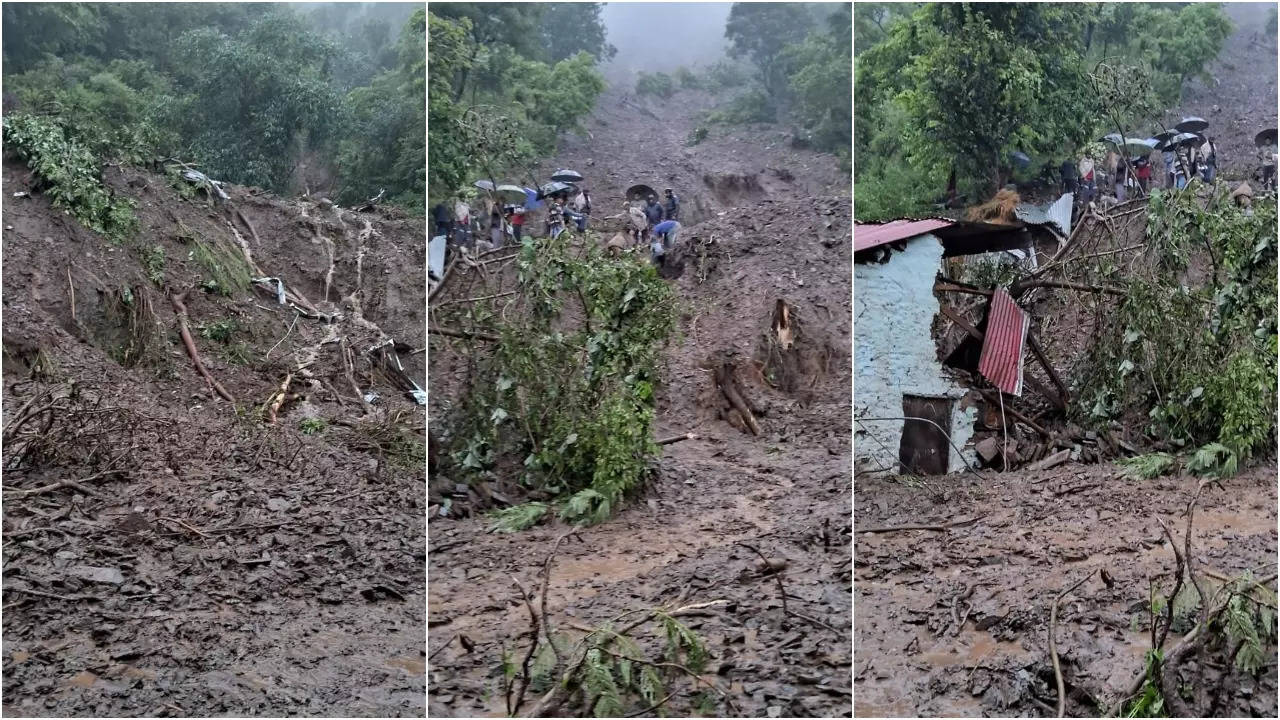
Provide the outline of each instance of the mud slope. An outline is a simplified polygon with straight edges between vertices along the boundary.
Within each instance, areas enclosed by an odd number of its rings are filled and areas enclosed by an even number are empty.
[[[855,524],[860,529],[903,525],[940,524],[977,518],[975,522],[944,533],[921,531],[858,534],[855,542],[857,667],[855,713],[857,717],[928,716],[1050,716],[1057,697],[1047,643],[1051,606],[1057,594],[1092,571],[1106,570],[1110,586],[1095,575],[1062,603],[1058,624],[1058,646],[1068,690],[1068,716],[1096,716],[1099,710],[1083,701],[1115,702],[1143,668],[1143,653],[1149,649],[1148,578],[1168,579],[1176,564],[1156,518],[1164,518],[1181,542],[1185,509],[1199,479],[1184,476],[1137,482],[1120,478],[1114,466],[1072,466],[1045,471],[988,475],[989,483],[965,474],[909,483],[862,476],[857,479]],[[1194,517],[1193,550],[1200,569],[1234,577],[1250,569],[1260,578],[1276,569],[1276,468],[1273,462],[1204,490]],[[1276,668],[1273,662],[1255,678],[1241,673],[1224,680],[1208,658],[1191,666],[1196,692],[1211,691],[1217,717],[1272,717],[1276,711]],[[1172,647],[1187,628],[1176,621],[1166,645]],[[951,613],[958,606],[962,621],[957,628]]]
[[[1165,115],[1164,122],[1171,127],[1186,115],[1204,117],[1211,124],[1206,134],[1215,138],[1220,152],[1220,173],[1230,179],[1248,179],[1259,164],[1253,138],[1261,129],[1277,127],[1277,53],[1276,36],[1267,32],[1264,26],[1273,3],[1227,3],[1222,8],[1235,26],[1218,58],[1206,68],[1211,80],[1194,79],[1187,82],[1181,106]]]
[[[240,187],[226,187],[248,224],[199,197],[185,201],[157,174],[112,167],[106,181],[136,201],[142,232],[127,246],[109,244],[48,204],[23,166],[6,162],[3,169],[4,215],[4,714],[33,716],[248,715],[305,716],[420,716],[424,713],[422,410],[366,351],[384,337],[414,349],[423,345],[423,222],[389,210],[357,213],[310,202],[287,202]],[[228,283],[228,295],[216,292],[214,269],[243,258],[238,234],[260,269],[336,321],[330,324],[299,316],[271,291]],[[207,369],[236,402],[222,400],[197,373],[183,347],[171,295],[184,295],[191,333]],[[407,375],[423,383],[423,357],[400,352]],[[272,425],[265,422],[287,377],[289,389]],[[379,396],[367,413],[352,385]],[[352,351],[350,380],[341,348]]]
[[[560,630],[598,625],[625,612],[672,602],[728,601],[723,611],[691,619],[691,626],[707,641],[712,657],[706,677],[728,690],[735,707],[718,704],[712,715],[848,716],[851,711],[850,554],[851,453],[849,445],[850,211],[847,186],[832,158],[780,146],[766,152],[747,152],[752,141],[782,135],[777,126],[715,131],[696,148],[683,146],[705,97],[679,93],[655,119],[619,107],[620,94],[608,93],[586,139],[573,141],[551,165],[572,167],[586,174],[601,225],[632,182],[674,187],[685,200],[684,230],[665,277],[676,286],[683,311],[679,337],[666,351],[658,398],[657,436],[693,431],[698,439],[665,446],[656,485],[606,523],[580,531],[581,541],[566,541],[557,553],[547,597],[548,611]],[[567,528],[544,525],[516,535],[487,535],[485,518],[432,518],[429,523],[429,712],[434,716],[502,716],[501,651],[528,647],[521,635],[529,620],[511,576],[533,588],[553,542]],[[724,421],[711,368],[727,362],[759,412],[759,437]],[[785,615],[774,579],[757,573],[758,557],[738,542],[787,563],[784,576],[788,608],[813,620]],[[791,310],[797,339],[785,352],[778,348],[771,324],[779,299]],[[690,690],[671,699],[663,708],[668,717],[694,714],[697,692]],[[755,176],[744,195],[733,195],[728,175]],[[432,340],[432,373],[454,366]]]

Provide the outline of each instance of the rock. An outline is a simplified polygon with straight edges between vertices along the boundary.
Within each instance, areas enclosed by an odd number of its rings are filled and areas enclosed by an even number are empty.
[[[268,500],[267,505],[268,509],[274,512],[281,512],[289,509],[290,503],[287,499],[279,498],[272,498]]]
[[[993,436],[979,442],[975,445],[975,449],[984,462],[989,464],[999,455],[1000,451],[1001,440]]]
[[[120,585],[124,583],[124,577],[120,570],[114,568],[85,566],[76,566],[68,569],[68,573],[73,576],[87,581],[108,584]]]
[[[773,718],[781,717],[783,708],[780,706],[773,705],[767,707],[767,716]]]

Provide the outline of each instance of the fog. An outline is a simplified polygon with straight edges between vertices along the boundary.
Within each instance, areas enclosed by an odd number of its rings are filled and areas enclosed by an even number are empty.
[[[726,43],[724,36],[725,25],[732,3],[607,3],[600,14],[606,26],[608,41],[617,48],[617,55],[602,70],[611,83],[624,84],[633,82],[637,71],[670,72],[682,65],[709,64],[723,56]]]

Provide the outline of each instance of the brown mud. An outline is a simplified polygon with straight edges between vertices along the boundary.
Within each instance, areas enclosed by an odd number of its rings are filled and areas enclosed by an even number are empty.
[[[110,166],[103,173],[110,186],[136,201],[141,231],[129,244],[111,244],[50,205],[24,165],[4,163],[4,218],[4,715],[9,716],[421,716],[424,712],[425,653],[422,409],[365,352],[384,336],[409,349],[423,346],[424,222],[388,208],[359,214],[311,201],[287,202],[236,185],[225,188],[252,228],[200,197],[183,200],[160,174]],[[324,312],[343,314],[333,325],[298,316],[265,290],[241,288],[227,297],[206,289],[211,273],[201,259],[204,247],[239,254],[239,232],[259,267]],[[210,373],[237,402],[219,398],[191,365],[168,294],[184,294],[191,335]],[[340,350],[344,343],[354,352],[353,380],[379,397],[367,414],[352,388]],[[273,397],[291,373],[290,389],[273,426],[264,422]],[[423,356],[400,352],[407,375],[423,383]]]
[[[920,530],[858,534],[855,541],[856,716],[1052,716],[1057,697],[1047,642],[1051,607],[1056,596],[1085,575],[1095,574],[1061,603],[1056,641],[1068,693],[1067,716],[1097,716],[1120,699],[1143,668],[1149,640],[1148,579],[1158,578],[1166,590],[1176,562],[1156,518],[1164,518],[1181,543],[1186,507],[1200,480],[1185,476],[1139,481],[1123,479],[1112,465],[1071,465],[1040,472],[985,473],[984,481],[969,473],[925,480],[857,477],[854,520],[858,529],[974,521],[942,532]],[[1203,490],[1194,516],[1193,551],[1199,569],[1233,577],[1250,570],[1257,577],[1269,576],[1277,564],[1275,464],[1270,462]],[[1213,693],[1214,716],[1272,717],[1276,712],[1276,664],[1270,661],[1257,676],[1223,673],[1208,656],[1193,667],[1195,685]],[[1171,647],[1186,629],[1176,621],[1165,647]],[[1095,571],[1106,571],[1108,584]]]
[[[606,93],[585,138],[569,140],[554,164],[583,172],[595,207],[591,225],[609,238],[609,214],[621,208],[626,188],[638,182],[674,189],[684,202],[679,245],[663,273],[676,287],[683,311],[678,335],[665,351],[654,437],[693,432],[698,438],[664,446],[655,483],[609,520],[563,542],[555,558],[547,595],[548,611],[557,631],[596,626],[626,611],[647,609],[682,598],[685,603],[726,600],[715,613],[688,621],[712,653],[705,678],[729,692],[737,710],[718,705],[711,713],[750,716],[847,716],[851,712],[850,521],[850,214],[847,179],[832,157],[788,147],[778,127],[713,128],[707,140],[690,148],[684,142],[709,98],[682,92],[663,104],[645,104],[660,120],[623,106],[617,91]],[[488,534],[485,517],[440,517],[434,504],[429,509],[429,713],[434,716],[502,716],[505,711],[500,667],[504,648],[519,658],[527,647],[528,617],[513,577],[532,590],[555,540],[568,529],[558,521],[512,535]],[[761,433],[758,437],[723,420],[712,369],[727,359],[756,410]],[[432,419],[441,395],[459,386],[465,369],[444,338],[431,337]],[[787,564],[782,577],[789,609],[820,623],[784,614],[775,578],[757,573],[758,557],[739,542]],[[772,323],[779,299],[790,308],[797,334],[793,345],[780,352]],[[689,686],[663,706],[668,717],[694,714],[700,688]],[[448,494],[454,483],[432,476],[432,492]],[[467,290],[447,288],[441,298]]]

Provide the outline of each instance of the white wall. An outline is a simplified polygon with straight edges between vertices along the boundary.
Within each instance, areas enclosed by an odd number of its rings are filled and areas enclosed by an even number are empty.
[[[931,288],[942,262],[942,243],[932,234],[911,239],[903,252],[893,252],[887,264],[855,263],[854,416],[858,417],[898,417],[903,415],[902,395],[953,398],[952,426],[946,429],[954,443],[963,449],[972,436],[977,409],[959,407],[967,390],[948,377],[940,362],[930,327],[940,308]],[[868,421],[855,424],[855,459],[869,469],[886,468],[898,472],[898,455],[903,422]],[[948,472],[963,471],[965,460],[973,463],[975,452],[966,448],[964,460],[954,448],[949,451]]]

